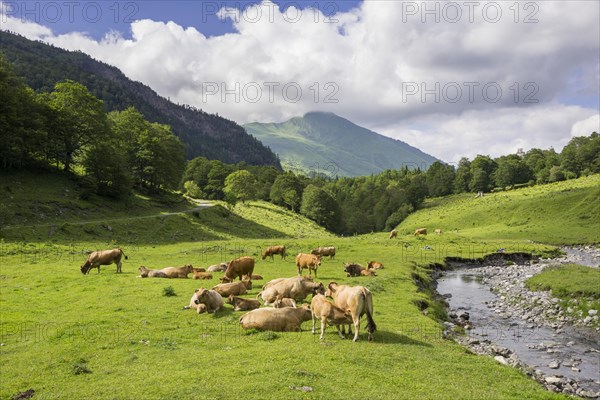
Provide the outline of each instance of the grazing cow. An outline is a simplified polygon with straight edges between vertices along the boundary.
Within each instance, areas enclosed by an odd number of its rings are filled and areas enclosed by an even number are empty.
[[[251,257],[246,256],[237,259],[231,260],[228,264],[227,269],[221,281],[224,283],[231,282],[238,276],[241,282],[243,275],[247,275],[251,276],[254,270],[255,260]]]
[[[380,262],[374,261],[369,261],[368,264],[367,269],[384,269],[384,265]]]
[[[321,328],[320,339],[323,340],[326,327],[326,324],[335,325],[342,340],[344,336],[340,330],[340,325],[348,325],[353,322],[351,314],[344,311],[328,300],[324,295],[318,294],[312,298],[311,304],[312,318],[312,333],[315,334],[315,324],[317,319],[321,319]]]
[[[213,279],[213,275],[210,273],[209,272],[193,271],[193,279],[209,280]]]
[[[261,308],[253,310],[243,315],[240,319],[240,323],[244,329],[255,329],[280,332],[291,331],[301,331],[301,327],[302,323],[311,319],[312,315],[311,311],[306,304],[299,308]]]
[[[365,268],[358,264],[349,263],[345,263],[344,266],[344,272],[346,272],[348,277],[354,277],[359,276],[361,275],[361,271],[365,270]]]
[[[282,259],[286,259],[287,253],[286,255],[286,250],[285,246],[281,245],[277,245],[279,246],[269,246],[262,254],[262,260],[265,260],[266,257],[270,257],[273,262],[274,258],[275,253],[276,254],[280,254]]]
[[[336,254],[336,248],[332,246],[328,247],[319,247],[311,251],[311,254],[323,257],[329,256],[331,258],[329,259],[334,259]]]
[[[397,230],[393,229],[391,232],[390,230],[389,239],[392,239],[397,237],[397,232],[398,234]]]
[[[161,270],[154,270],[148,269],[144,266],[140,266],[138,270],[139,270],[141,279],[142,278],[152,277],[161,278],[168,278],[168,276]]]
[[[295,277],[291,278],[279,278],[264,285],[262,291],[258,293],[257,298],[261,297],[265,305],[272,303],[280,296],[283,298],[291,298],[297,301],[302,301],[310,294],[324,293],[324,288],[322,283],[316,283],[306,277]]]
[[[436,229],[434,230],[436,231],[434,231],[436,235],[441,235],[442,233],[442,229],[438,229],[440,228]]]
[[[339,307],[346,312],[351,314],[355,329],[354,342],[358,340],[359,335],[360,321],[361,316],[366,313],[367,317],[367,327],[369,341],[373,340],[373,333],[376,329],[376,325],[373,319],[373,305],[371,292],[366,288],[362,286],[357,286],[353,287],[345,285],[340,285],[335,282],[330,282],[326,291],[325,296],[332,297],[335,305]]]
[[[221,264],[212,265],[207,268],[207,272],[225,272],[227,268],[227,263],[219,263]]]
[[[291,298],[283,298],[280,294],[272,304],[273,308],[281,308],[288,307],[297,308],[297,305],[295,300]]]
[[[321,260],[320,256],[312,254],[307,254],[299,253],[296,257],[296,263],[298,275],[302,276],[302,269],[309,269],[309,277],[313,269],[315,273],[315,277],[317,277],[317,269],[321,264]]]
[[[113,263],[117,264],[117,273],[122,273],[122,264],[121,259],[123,255],[127,260],[128,258],[120,248],[114,248],[116,249],[109,250],[95,251],[89,254],[86,261],[80,268],[80,269],[83,274],[87,274],[93,268],[97,268],[99,274],[101,265],[109,265]]]
[[[427,229],[425,228],[419,228],[415,230],[414,235],[415,236],[423,235],[427,235]]]
[[[184,309],[188,309],[192,308],[196,309],[198,313],[202,313],[201,308],[205,308],[206,312],[210,312],[215,313],[223,307],[224,303],[222,296],[214,290],[209,290],[202,288],[198,288],[195,292],[191,297],[189,305],[184,307]],[[206,307],[201,307],[200,305],[204,305]]]
[[[247,293],[247,291],[252,289],[252,282],[249,280],[244,280],[244,281],[229,283],[222,283],[215,286],[211,289],[217,292],[223,297],[227,297],[231,295],[239,295]]]
[[[234,311],[247,311],[259,308],[260,306],[260,301],[253,299],[246,299],[237,297],[232,294],[227,299],[226,303],[234,306]]]

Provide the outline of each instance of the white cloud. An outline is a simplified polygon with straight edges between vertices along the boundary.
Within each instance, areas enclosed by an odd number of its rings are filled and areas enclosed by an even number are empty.
[[[600,114],[597,114],[583,120],[578,121],[574,123],[571,129],[571,136],[587,136],[594,132],[600,133]]]
[[[421,13],[422,2],[365,1],[359,8],[335,15],[335,23],[327,23],[324,15],[314,10],[296,10],[292,7],[284,14],[271,2],[262,3],[259,21],[257,8],[242,14],[223,9],[220,17],[233,19],[237,33],[208,38],[194,28],[184,28],[175,23],[144,20],[132,22],[132,40],[112,32],[99,42],[77,31],[67,35],[54,35],[45,27],[9,18],[4,28],[69,49],[85,51],[96,58],[118,67],[129,77],[149,85],[160,94],[180,103],[187,103],[242,123],[254,121],[279,121],[314,110],[334,112],[368,128],[406,141],[447,161],[457,161],[457,157],[479,153],[501,155],[519,148],[561,146],[590,119],[599,110],[560,103],[557,99],[566,93],[598,93],[599,3],[557,1],[520,3],[517,23],[513,2],[477,2],[471,23],[468,8],[458,1],[463,17],[456,23],[447,22],[454,16],[443,2],[429,2],[427,7],[439,7],[440,23],[434,21],[435,15]],[[502,16],[492,23],[495,5],[501,5]],[[302,95],[294,102],[297,87],[302,88]],[[523,23],[527,17],[537,19],[538,23]],[[423,89],[436,91],[422,97]],[[258,88],[263,96],[255,102]],[[338,103],[325,101],[328,95]],[[410,96],[409,89],[418,91]]]

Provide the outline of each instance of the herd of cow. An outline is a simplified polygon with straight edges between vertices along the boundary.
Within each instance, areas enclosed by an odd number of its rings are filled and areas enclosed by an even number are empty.
[[[371,292],[365,286],[349,286],[331,282],[325,287],[322,283],[313,281],[312,271],[317,278],[317,271],[323,257],[335,258],[336,247],[318,247],[309,254],[300,253],[295,257],[298,276],[289,278],[277,278],[266,283],[254,299],[238,297],[252,289],[252,280],[261,280],[261,276],[254,274],[255,259],[247,256],[205,268],[195,268],[191,265],[153,270],[139,266],[140,277],[171,278],[186,278],[192,273],[194,279],[212,279],[213,272],[223,272],[220,283],[210,289],[200,288],[195,291],[185,309],[195,309],[199,314],[204,312],[215,313],[228,304],[233,306],[234,311],[249,311],[240,318],[240,325],[245,329],[255,329],[273,331],[299,331],[302,323],[312,319],[313,324],[312,332],[316,333],[316,322],[321,321],[320,339],[324,339],[326,324],[335,325],[341,338],[345,338],[345,327],[352,336],[352,325],[354,325],[354,341],[358,341],[360,326],[360,318],[366,314],[368,339],[372,340],[376,325],[373,319],[373,304]],[[119,248],[110,250],[96,251],[89,254],[87,259],[80,269],[85,275],[93,268],[97,268],[99,274],[101,265],[117,264],[117,273],[122,271],[122,257],[128,258]],[[366,267],[356,264],[344,264],[344,271],[349,276],[375,276],[375,270],[385,268],[380,262],[370,261]],[[262,254],[262,259],[279,254],[282,259],[286,258],[286,246],[270,246]],[[305,304],[298,306],[297,302],[303,302],[309,294],[313,296],[310,305]],[[302,276],[303,269],[308,269],[308,276]]]

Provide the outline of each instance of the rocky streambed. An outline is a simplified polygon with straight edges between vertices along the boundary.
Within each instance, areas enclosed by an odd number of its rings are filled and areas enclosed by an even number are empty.
[[[588,310],[587,315],[577,310],[576,300],[571,300],[573,307],[562,308],[559,300],[551,296],[550,292],[532,292],[525,287],[525,281],[550,265],[569,262],[594,264],[600,257],[600,249],[580,248],[564,257],[554,260],[540,260],[536,264],[522,257],[513,258],[515,264],[508,266],[502,256],[496,255],[488,259],[489,265],[479,265],[455,260],[450,262],[454,270],[445,272],[437,281],[437,291],[448,300],[450,322],[446,322],[444,334],[467,346],[476,353],[491,355],[497,362],[520,369],[551,391],[577,395],[586,398],[600,398],[600,329],[598,325],[598,310]]]

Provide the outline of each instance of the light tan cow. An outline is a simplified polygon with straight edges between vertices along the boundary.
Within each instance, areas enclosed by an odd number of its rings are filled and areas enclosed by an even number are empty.
[[[244,280],[239,282],[226,283],[222,283],[215,286],[211,289],[217,292],[222,296],[227,297],[231,295],[241,295],[247,293],[247,291],[252,289],[252,284],[251,280]]]
[[[207,268],[207,272],[225,272],[227,268],[227,263],[222,263],[218,264],[212,265]]]
[[[419,228],[415,230],[414,235],[415,236],[423,235],[427,235],[427,229],[425,228]]]
[[[317,269],[321,264],[321,260],[320,256],[312,254],[307,254],[299,253],[296,257],[296,263],[298,275],[302,276],[302,269],[309,269],[309,275],[310,277],[312,272],[314,269],[315,279],[317,276]]]
[[[397,236],[397,230],[393,229],[394,230],[390,231],[389,238],[390,239],[396,238]]]
[[[330,246],[326,247],[319,247],[311,251],[311,254],[323,257],[329,256],[331,258],[329,259],[334,259],[336,254],[336,247]]]
[[[223,307],[224,303],[222,296],[214,290],[208,290],[204,288],[195,289],[195,293],[191,297],[189,305],[184,307],[184,309],[188,309],[192,308],[197,310],[198,313],[204,312],[215,313]],[[206,307],[198,306],[202,304]]]
[[[369,261],[367,267],[367,269],[384,269],[384,265],[380,262],[376,261]]]
[[[312,333],[316,334],[315,326],[317,318],[321,320],[321,326],[320,339],[324,340],[324,334],[327,324],[335,325],[341,338],[345,338],[340,329],[340,325],[348,325],[353,322],[351,314],[346,312],[328,300],[324,295],[318,294],[312,298],[311,304],[312,318]]]
[[[150,270],[143,266],[139,266],[140,276],[143,278],[149,277],[170,278],[187,278],[190,273],[194,272],[192,265],[187,265],[180,267],[169,267],[158,270]]]
[[[332,297],[334,301],[334,304],[346,312],[351,314],[355,329],[355,334],[353,340],[355,342],[359,339],[360,318],[364,313],[367,317],[367,323],[368,339],[373,341],[373,334],[376,329],[376,325],[373,319],[373,304],[371,292],[366,288],[362,286],[354,286],[340,285],[335,282],[330,282],[326,291],[325,296]]]
[[[316,283],[306,277],[294,277],[292,278],[279,278],[269,282],[263,286],[263,290],[257,295],[257,298],[261,297],[265,305],[272,303],[280,296],[283,298],[291,298],[297,301],[302,301],[310,294],[324,293],[324,288],[322,283]]]
[[[291,298],[284,298],[280,294],[272,304],[273,308],[281,308],[288,307],[297,308],[297,305],[295,300]]]
[[[87,274],[93,268],[97,268],[99,274],[101,265],[109,265],[113,263],[117,265],[117,273],[122,273],[122,264],[121,259],[123,255],[127,260],[128,258],[120,248],[116,248],[111,250],[104,250],[91,252],[88,256],[86,262],[79,268],[83,274]]]
[[[285,246],[281,245],[276,245],[278,246],[270,246],[265,249],[261,256],[264,261],[266,257],[270,257],[273,262],[274,259],[274,255],[277,254],[281,255],[281,259],[286,259],[287,253],[286,255],[286,250]]]
[[[240,323],[244,329],[255,329],[280,332],[293,331],[301,331],[301,327],[302,323],[311,319],[312,315],[311,311],[306,304],[299,308],[261,308],[253,310],[243,315],[240,319]]]
[[[440,235],[444,232],[442,232],[442,229],[441,229],[437,228],[439,229],[435,229],[435,231],[434,231],[436,235]]]
[[[213,279],[213,275],[210,273],[209,272],[193,271],[193,279],[209,280]]]

